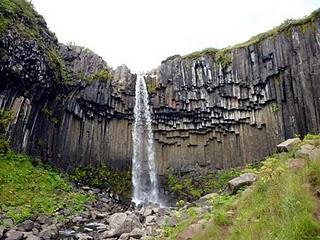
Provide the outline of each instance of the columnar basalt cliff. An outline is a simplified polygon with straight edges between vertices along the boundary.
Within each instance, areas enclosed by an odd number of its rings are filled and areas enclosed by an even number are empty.
[[[148,73],[146,79],[151,98],[151,106],[156,144],[156,157],[159,174],[170,172],[189,172],[197,166],[219,169],[242,165],[260,160],[275,149],[275,145],[286,138],[311,132],[315,133],[320,131],[320,15],[318,11],[307,20],[298,24],[292,24],[279,31],[238,47],[222,50],[208,50],[185,56],[173,56],[162,62],[160,67]],[[0,29],[0,108],[11,109],[14,119],[8,130],[8,135],[14,149],[39,157],[65,170],[71,170],[79,166],[96,165],[106,165],[112,168],[125,169],[131,167],[132,149],[132,125],[136,76],[124,65],[112,70],[104,60],[89,50],[81,47],[61,45],[47,28],[44,19],[32,10],[33,20],[29,20],[30,14],[24,15],[21,9],[8,11],[0,4],[0,10],[5,12],[4,17],[19,19],[20,24]]]
[[[195,165],[210,167],[221,169],[251,163],[261,159],[275,150],[275,146],[284,139],[298,135],[302,136],[309,132],[318,134],[320,127],[320,20],[316,20],[299,26],[294,26],[284,31],[247,46],[229,49],[223,51],[209,50],[183,57],[174,56],[163,62],[159,68],[148,75],[149,82],[158,85],[152,100],[154,113],[158,163],[162,172],[169,168],[183,172],[187,172],[193,169]]]

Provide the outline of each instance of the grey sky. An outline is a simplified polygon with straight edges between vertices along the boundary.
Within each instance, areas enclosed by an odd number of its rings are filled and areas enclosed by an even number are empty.
[[[65,43],[70,42],[90,48],[105,59],[110,66],[115,67],[121,64],[125,64],[134,71],[149,70],[158,66],[162,60],[169,56],[176,54],[182,55],[205,48],[212,47],[220,48],[242,42],[254,35],[267,30],[290,18],[299,18],[320,7],[320,0],[243,0],[239,1],[233,0],[199,0],[195,1],[187,0],[62,0],[31,0],[35,7],[46,19],[49,27],[57,36],[60,41]]]

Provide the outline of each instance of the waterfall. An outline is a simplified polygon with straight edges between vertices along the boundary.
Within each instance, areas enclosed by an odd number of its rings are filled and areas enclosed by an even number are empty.
[[[148,94],[146,84],[143,75],[138,75],[136,80],[135,93],[134,122],[132,134],[133,140],[132,174],[133,190],[133,197],[132,201],[137,204],[144,202],[160,203],[158,193],[158,183],[155,162],[155,157],[153,137],[152,126],[152,122],[150,110],[148,102]]]

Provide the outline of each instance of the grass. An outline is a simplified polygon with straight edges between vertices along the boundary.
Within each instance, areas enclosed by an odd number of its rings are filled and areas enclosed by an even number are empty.
[[[303,144],[309,143],[319,147],[320,135],[307,135],[302,144],[298,144],[295,149],[288,153],[274,154],[261,163],[259,167],[254,168],[250,167],[243,170],[246,172],[254,172],[258,177],[257,183],[253,186],[239,194],[232,196],[218,195],[211,200],[212,211],[206,215],[198,216],[198,219],[203,218],[211,221],[203,232],[194,235],[193,240],[223,239],[228,240],[241,240],[256,239],[267,240],[272,239],[287,240],[320,239],[320,222],[315,218],[315,214],[320,208],[320,199],[317,198],[315,193],[320,187],[320,157],[314,161],[301,160],[306,162],[302,169],[294,171],[288,169],[288,160],[292,158],[296,150]],[[174,228],[169,231],[169,238],[174,235],[176,236],[188,226],[188,223],[176,229]]]
[[[7,154],[0,154],[0,211],[17,223],[29,218],[34,215],[41,214],[51,214],[60,209],[67,208],[73,213],[82,210],[85,203],[92,199],[89,195],[74,192],[71,186],[63,179],[59,173],[45,166],[34,166],[31,161],[30,157],[12,152],[8,152]]]
[[[113,192],[118,194],[125,198],[131,198],[131,188],[132,184],[131,179],[131,170],[125,171],[116,170],[112,170],[105,166],[100,166],[98,167],[86,167],[78,168],[71,174],[70,179],[78,184],[82,185],[86,185],[103,189],[107,189],[110,188]]]
[[[178,177],[174,175],[169,175],[166,181],[165,185],[165,189],[176,194],[178,200],[193,201],[199,198],[204,195],[209,193],[222,191],[226,183],[233,178],[240,175],[240,171],[236,169],[229,169],[227,170],[222,170],[215,173],[204,174],[197,177],[193,177],[191,178],[187,176],[182,177]]]

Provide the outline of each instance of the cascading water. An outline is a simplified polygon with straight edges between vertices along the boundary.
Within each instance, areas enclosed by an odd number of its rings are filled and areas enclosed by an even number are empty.
[[[132,135],[133,137],[133,148],[132,171],[133,193],[133,197],[132,201],[137,204],[144,202],[160,203],[158,193],[158,185],[156,169],[152,127],[152,123],[150,111],[148,103],[148,94],[146,84],[143,76],[138,74],[135,89],[134,123]]]

